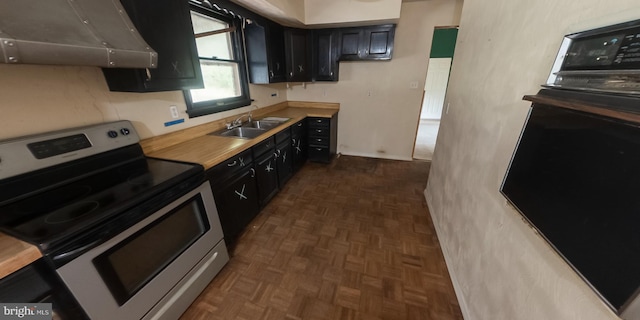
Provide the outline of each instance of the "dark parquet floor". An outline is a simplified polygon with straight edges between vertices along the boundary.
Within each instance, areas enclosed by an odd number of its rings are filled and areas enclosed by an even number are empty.
[[[329,165],[307,163],[254,220],[230,251],[231,260],[180,319],[461,319],[462,317],[423,194],[429,172],[429,162],[409,162],[342,156]]]

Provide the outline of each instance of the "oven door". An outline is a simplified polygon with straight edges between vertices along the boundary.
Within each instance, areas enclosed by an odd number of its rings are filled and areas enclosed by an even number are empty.
[[[222,240],[223,235],[209,183],[207,182],[183,196],[111,239],[85,253],[57,270],[59,274],[91,319],[121,319],[166,318],[181,314],[229,259]]]

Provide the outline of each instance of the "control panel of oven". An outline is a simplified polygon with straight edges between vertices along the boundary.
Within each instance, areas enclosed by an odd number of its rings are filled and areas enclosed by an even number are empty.
[[[583,90],[598,92],[607,92],[633,94],[640,94],[640,20],[628,22],[568,35],[564,38],[550,74],[545,86],[550,87]]]
[[[8,140],[0,142],[0,180],[25,173],[67,162],[138,143],[140,139],[130,122],[125,120],[115,122],[105,123],[84,127],[63,130]]]

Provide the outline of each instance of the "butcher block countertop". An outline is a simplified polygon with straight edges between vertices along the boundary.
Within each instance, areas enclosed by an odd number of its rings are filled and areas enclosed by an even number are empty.
[[[260,119],[266,117],[276,117],[289,118],[291,119],[253,139],[246,139],[209,135],[210,133],[224,128],[224,124],[233,120],[236,116],[160,136],[148,139],[141,142],[146,155],[151,157],[196,163],[203,165],[207,169],[211,168],[236,154],[245,150],[259,143],[265,139],[287,128],[305,117],[323,117],[330,118],[339,111],[339,103],[317,103],[290,101],[268,107],[254,110],[253,119]]]
[[[4,234],[0,232],[0,279],[26,266],[40,258],[41,254],[37,247]]]
[[[290,126],[294,123],[306,117],[331,117],[339,111],[339,103],[328,103],[288,101],[271,106],[257,109],[253,111],[253,119],[260,119],[266,117],[277,117],[290,118],[290,120],[254,139],[242,139],[209,135],[207,134],[224,128],[226,123],[234,120],[238,115],[163,135],[143,140],[141,144],[146,155],[152,157],[197,163],[208,169],[220,163],[231,156],[243,151]],[[37,247],[4,234],[0,232],[0,279],[16,271],[40,258],[41,254]]]

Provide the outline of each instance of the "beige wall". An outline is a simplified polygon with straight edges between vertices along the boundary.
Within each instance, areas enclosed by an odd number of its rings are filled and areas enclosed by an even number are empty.
[[[0,64],[0,133],[0,140],[20,136],[65,128],[118,120],[131,120],[139,134],[145,138],[189,127],[248,111],[250,106],[217,114],[189,119],[186,113],[186,105],[181,91],[153,93],[122,93],[109,91],[100,68],[90,67],[76,67],[25,65],[10,65]],[[287,100],[285,84],[258,86],[250,85],[251,97],[256,100],[255,105],[263,107]],[[185,119],[185,123],[164,128],[164,123],[172,120],[169,109],[171,105],[177,106],[181,117]],[[271,93],[277,93],[279,97],[271,97]]]
[[[526,94],[534,94],[545,81],[564,34],[617,22],[638,19],[640,12],[637,0],[621,0],[614,3],[596,0],[539,1],[517,0],[465,0],[456,51],[446,100],[450,105],[448,113],[443,116],[426,193],[435,224],[467,319],[507,319],[530,320],[551,319],[600,320],[617,318],[555,252],[527,225],[498,191],[530,105],[520,99]]]
[[[305,20],[305,24],[309,26],[322,26],[334,24],[356,24],[361,25],[373,21],[377,22],[386,21],[397,22],[400,16],[401,6],[401,0],[378,0],[374,1],[368,0],[352,0],[348,1],[342,0],[304,0]]]
[[[315,83],[304,86],[298,84],[291,86],[287,94],[289,100],[302,100],[336,102],[341,104],[338,129],[338,152],[349,155],[408,160],[411,159],[419,115],[426,71],[434,26],[448,26],[457,24],[462,1],[440,0],[402,3],[401,17],[396,30],[393,58],[389,61],[340,62],[339,82],[333,83]],[[418,89],[410,89],[409,84],[413,81],[418,82]]]

